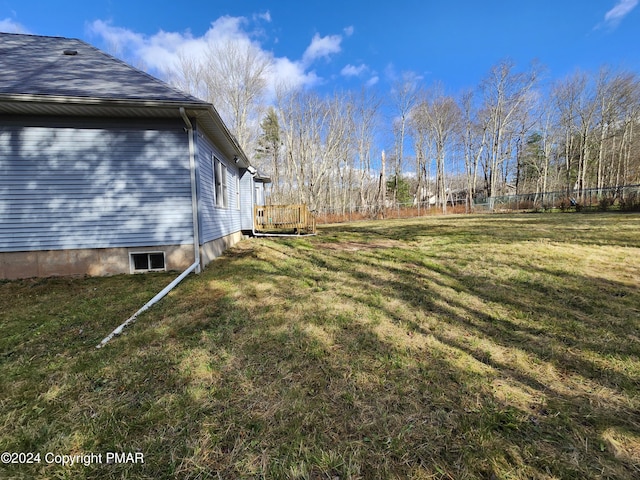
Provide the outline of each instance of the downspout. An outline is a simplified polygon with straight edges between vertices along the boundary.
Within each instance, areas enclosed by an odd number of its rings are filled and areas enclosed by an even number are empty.
[[[302,237],[317,236],[317,233],[293,234],[289,234],[267,233],[260,233],[254,232],[254,235],[257,237]]]
[[[256,235],[255,226],[256,222],[255,221],[255,213],[256,209],[255,208],[257,201],[255,194],[255,174],[248,172],[251,173],[251,206],[252,228],[252,235],[255,239]]]
[[[114,330],[95,347],[100,348],[110,341],[113,337],[121,334],[125,327],[134,322],[137,316],[148,309],[163,298],[185,278],[192,272],[201,273],[199,241],[198,202],[196,189],[195,154],[193,131],[193,127],[183,107],[180,107],[180,113],[187,127],[187,132],[189,136],[189,154],[191,185],[191,193],[194,239],[194,263],[183,272],[166,287],[148,302],[133,315]]]
[[[96,346],[96,348],[101,348],[115,336],[120,335],[125,327],[131,323],[134,322],[138,315],[145,311],[164,297],[188,275],[199,267],[199,263],[194,263],[179,276],[141,308],[136,313],[115,329]]]
[[[195,157],[194,134],[193,127],[185,111],[184,107],[180,107],[180,113],[185,124],[186,125],[189,138],[189,158],[190,166],[191,188],[192,217],[194,245],[194,263],[198,264],[196,271],[197,274],[201,272],[200,260],[199,223],[197,189],[196,168]]]

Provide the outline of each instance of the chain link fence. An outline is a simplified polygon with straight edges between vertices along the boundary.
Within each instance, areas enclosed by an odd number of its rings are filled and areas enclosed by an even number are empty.
[[[474,210],[495,212],[510,211],[570,211],[595,210],[606,211],[610,210],[633,211],[640,211],[640,185],[628,185],[619,187],[583,189],[582,192],[573,192],[569,194],[565,191],[545,192],[516,195],[499,196],[486,198],[479,198],[474,201]]]
[[[565,191],[542,192],[519,195],[510,195],[485,198],[476,198],[470,207],[463,198],[447,204],[446,214],[475,213],[491,213],[529,211],[547,212],[560,211],[640,211],[640,184],[609,188],[595,188],[569,194]],[[314,213],[318,224],[325,224],[377,219],[404,218],[438,215],[444,214],[442,207],[429,202],[415,203],[388,203],[383,209],[380,205],[363,205],[338,208],[324,208]]]

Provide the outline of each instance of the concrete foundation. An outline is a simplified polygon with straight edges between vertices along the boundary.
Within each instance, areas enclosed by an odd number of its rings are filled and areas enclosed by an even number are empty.
[[[201,246],[200,251],[202,265],[205,266],[214,259],[219,256],[228,248],[234,245],[243,239],[245,237],[240,231],[226,236],[207,243]]]
[[[104,276],[127,273],[131,273],[130,253],[157,252],[164,252],[166,269],[181,271],[187,269],[194,261],[193,245],[167,245],[161,246],[98,249],[58,250],[26,252],[0,252],[0,279],[10,280],[23,278],[61,276]],[[228,248],[245,238],[240,231],[225,237],[206,243],[200,247],[201,261],[203,267],[219,256]]]

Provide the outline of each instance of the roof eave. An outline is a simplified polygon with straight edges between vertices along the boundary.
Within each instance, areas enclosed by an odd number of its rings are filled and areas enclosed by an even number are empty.
[[[189,102],[164,100],[128,99],[21,94],[12,94],[0,93],[0,113],[34,115],[32,114],[64,115],[104,116],[108,117],[129,116],[144,118],[167,118],[180,117],[180,108],[184,108],[188,116],[198,120],[203,129],[215,137],[225,142],[225,153],[233,157],[238,156],[238,167],[247,168],[250,164],[246,155],[229,130],[213,105],[202,101]],[[216,133],[221,132],[222,136]]]
[[[200,108],[184,107],[187,115],[195,117],[199,123],[205,130],[212,131],[218,128],[224,135],[226,140],[229,144],[230,149],[233,150],[233,156],[237,156],[238,160],[237,165],[241,168],[247,168],[251,165],[245,153],[242,148],[226,126],[218,112],[212,104],[205,104],[205,108]],[[209,121],[207,123],[207,116]]]
[[[39,105],[46,104],[57,105],[100,106],[116,106],[137,107],[160,108],[180,107],[191,108],[197,107],[206,108],[209,104],[202,102],[189,102],[165,100],[127,99],[88,97],[59,96],[49,95],[19,94],[14,94],[0,93],[0,102],[19,102],[25,104],[35,104]]]

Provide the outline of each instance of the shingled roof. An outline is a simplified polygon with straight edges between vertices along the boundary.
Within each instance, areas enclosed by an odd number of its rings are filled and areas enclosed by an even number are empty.
[[[150,100],[160,102],[173,102],[189,104],[206,102],[184,93],[80,40],[69,38],[0,33],[0,93],[19,95],[38,95],[60,97],[84,97],[97,99]]]
[[[250,165],[246,155],[226,126],[213,105],[176,89],[164,82],[78,39],[18,34],[0,33],[0,114],[31,115],[86,116],[145,118],[179,118],[184,115],[197,119],[200,130],[206,131],[229,158],[239,157],[241,168]]]

